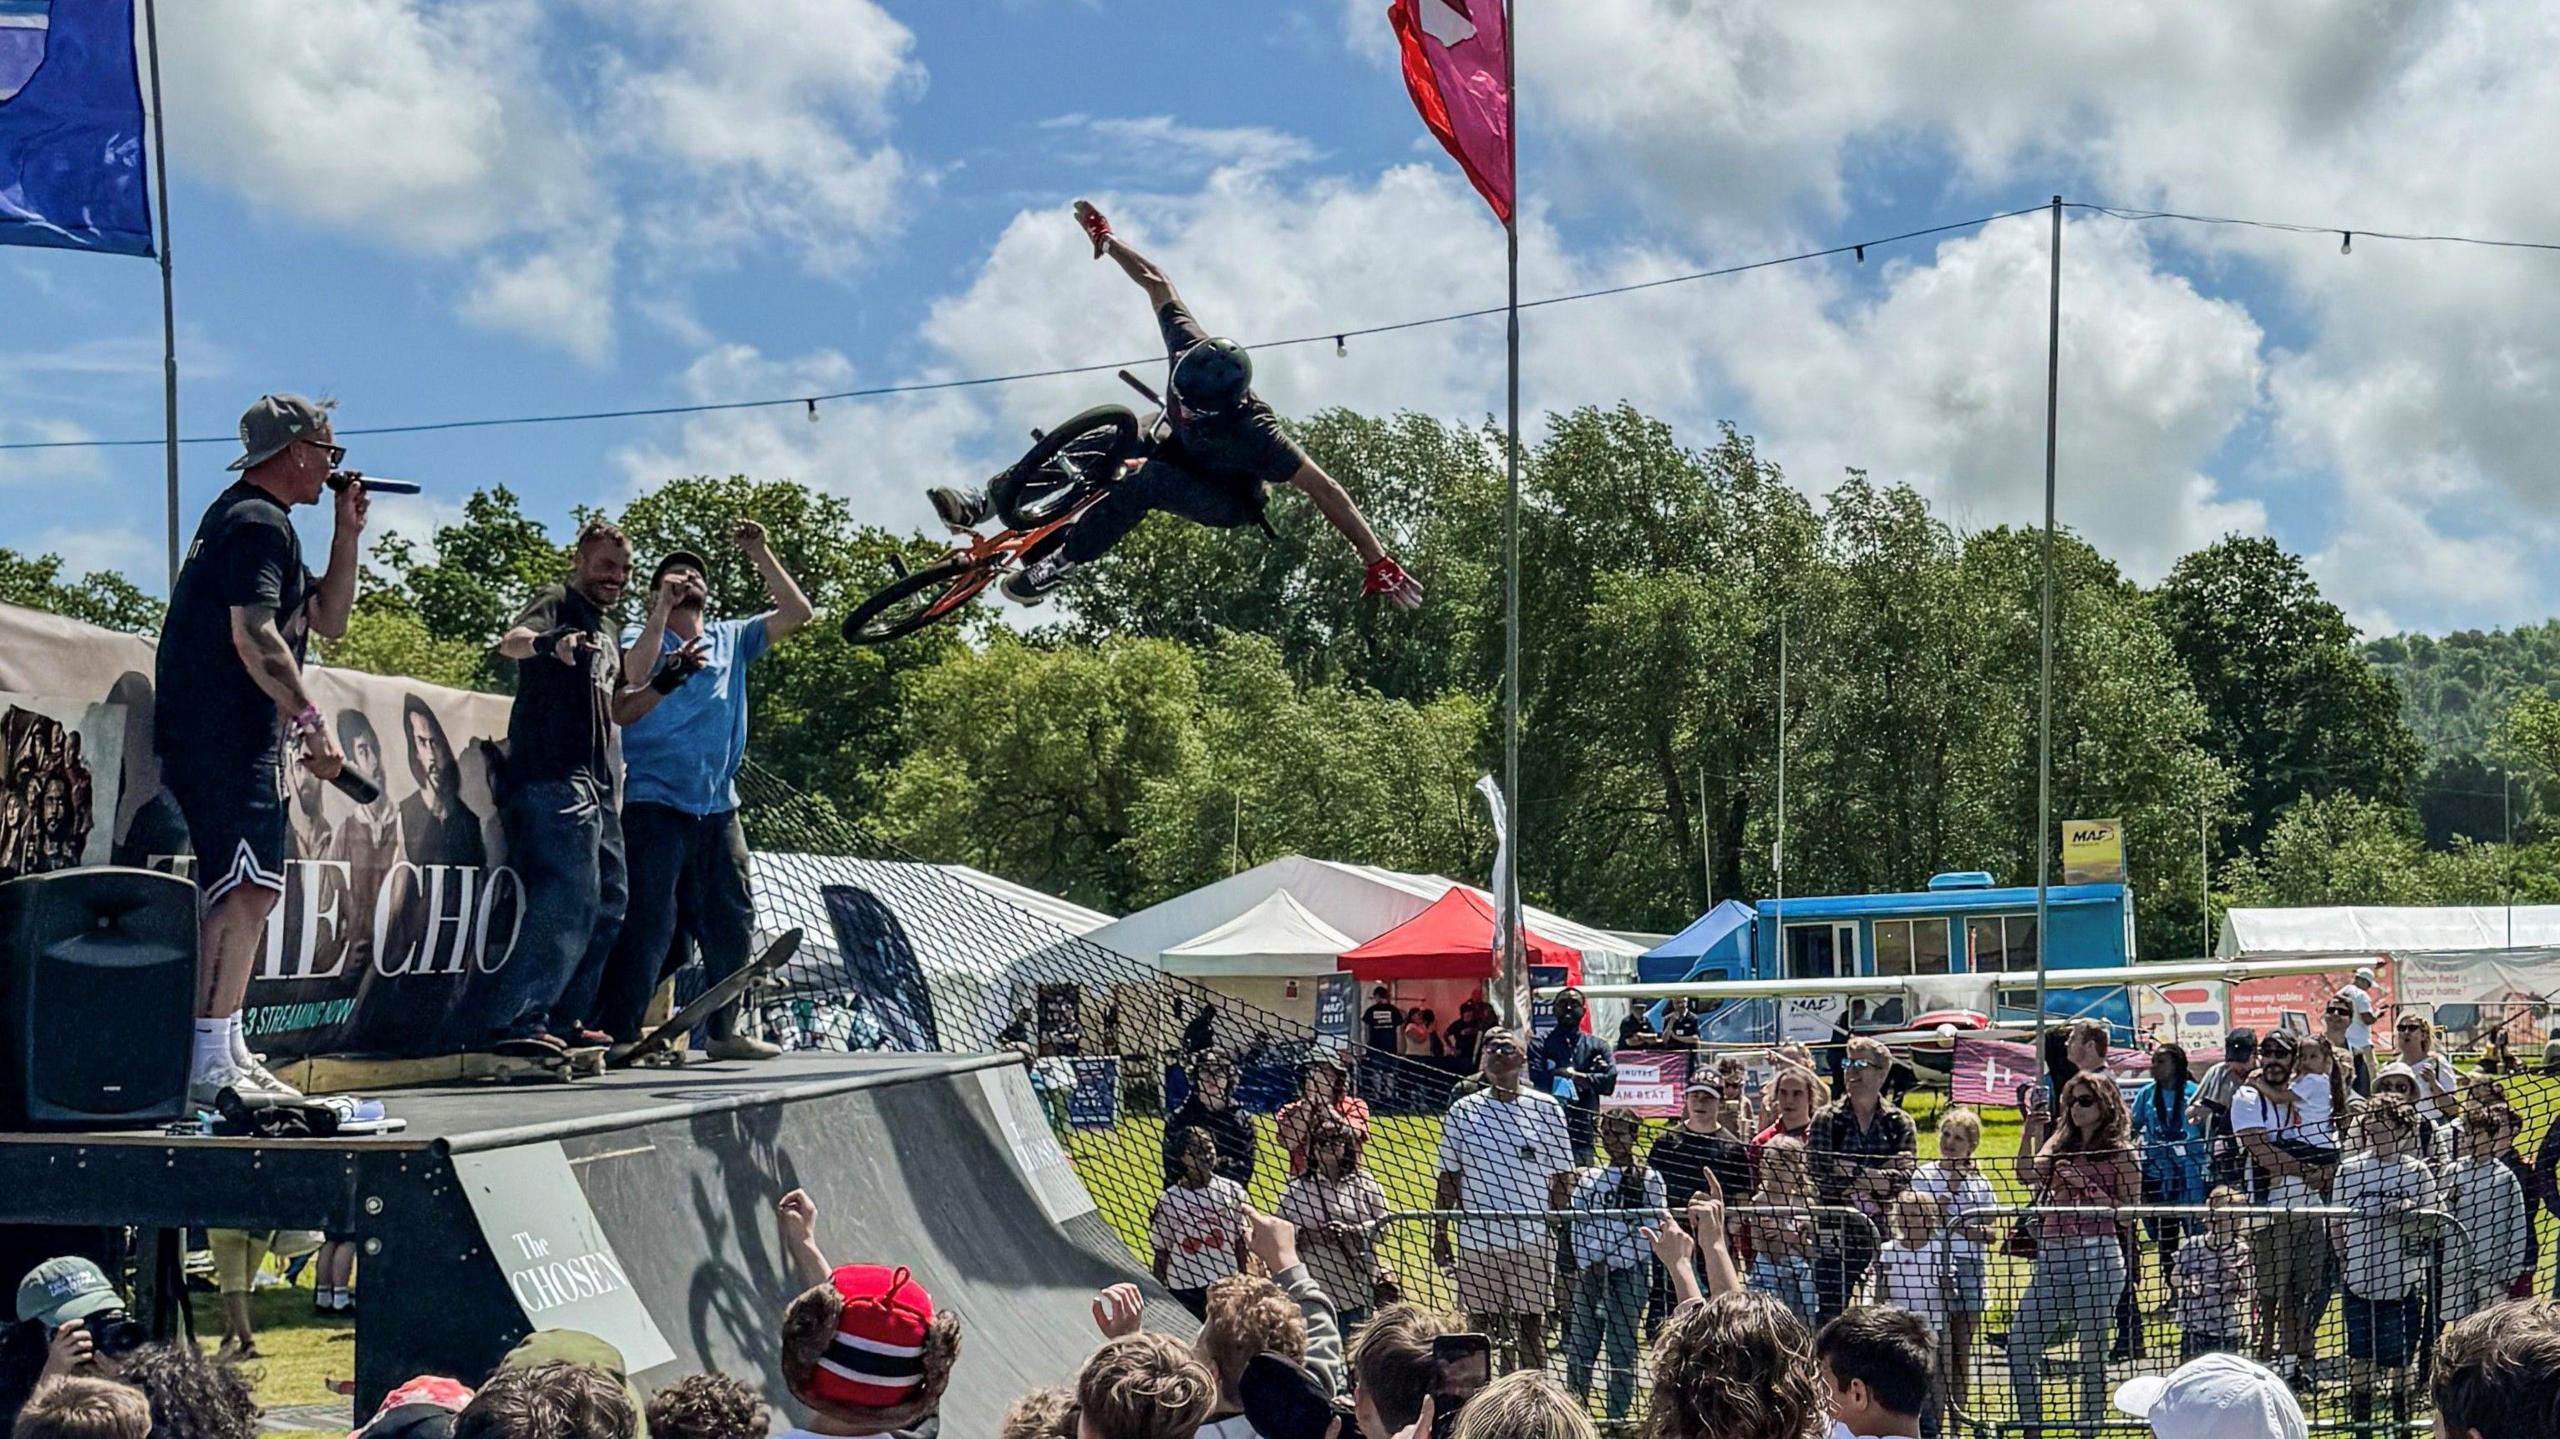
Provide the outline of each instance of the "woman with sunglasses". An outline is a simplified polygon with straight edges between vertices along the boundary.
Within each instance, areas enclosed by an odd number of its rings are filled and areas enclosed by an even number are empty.
[[[2162,1043],[2151,1055],[2151,1080],[2137,1092],[2131,1105],[2131,1131],[2141,1156],[2143,1202],[2161,1205],[2203,1205],[2207,1196],[2207,1156],[2201,1126],[2192,1121],[2192,1104],[2198,1088],[2190,1079],[2189,1058],[2182,1045]],[[2144,1225],[2158,1251],[2163,1285],[2167,1285],[2187,1222],[2178,1218],[2151,1218]]]
[[[2062,1082],[2058,1099],[2059,1116],[2049,1137],[2040,1096],[2028,1108],[2015,1172],[2032,1193],[2031,1205],[2059,1210],[2037,1219],[2037,1246],[2030,1280],[2013,1318],[2007,1349],[2009,1372],[2020,1422],[2030,1439],[2042,1435],[2045,1352],[2068,1334],[2078,1336],[2073,1363],[2079,1396],[2078,1419],[2085,1424],[2107,1417],[2105,1375],[2102,1362],[2127,1274],[2118,1218],[2108,1211],[2135,1202],[2140,1193],[2140,1170],[2128,1141],[2129,1115],[2114,1083],[2103,1074],[2077,1073]]]
[[[2433,1050],[2433,1027],[2427,1016],[2413,1011],[2404,1011],[2394,1019],[2395,1063],[2408,1069],[2414,1081],[2420,1113],[2438,1126],[2449,1124],[2456,1118],[2459,1080],[2450,1062]]]

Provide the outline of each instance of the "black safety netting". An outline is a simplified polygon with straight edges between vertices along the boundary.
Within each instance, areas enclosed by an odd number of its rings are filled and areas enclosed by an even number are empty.
[[[1693,1086],[1729,1096],[1721,1128],[1546,1103],[1551,1078],[1532,1063],[1524,1103],[1474,1102],[1476,1055],[1413,1056],[1371,1047],[1358,1021],[1325,1032],[1080,936],[1072,914],[976,871],[921,861],[750,764],[740,781],[761,941],[800,928],[799,955],[748,1001],[766,1037],[789,1047],[964,1052],[1021,1048],[1048,1120],[1106,1221],[1178,1293],[1241,1267],[1237,1222],[1243,1203],[1296,1222],[1309,1270],[1348,1317],[1397,1297],[1495,1322],[1504,1364],[1544,1363],[1606,1418],[1640,1419],[1673,1294],[1640,1231],[1712,1182],[1729,1203],[1729,1245],[1742,1275],[1814,1326],[1851,1304],[1893,1302],[1920,1313],[1937,1347],[1929,1432],[2085,1432],[2122,1422],[2109,1398],[2123,1381],[2219,1348],[2261,1360],[2292,1380],[2314,1424],[2422,1418],[2429,1349],[2444,1324],[2513,1294],[2554,1292],[2557,1075],[2392,1066],[2391,1035],[2378,1025],[2379,1056],[2330,1060],[2306,1044],[2283,1085],[2216,1071],[2219,1051],[2197,1054],[2180,1102],[2096,1079],[2062,1085],[2052,1112],[2071,1140],[2023,1161],[2018,1110],[1953,1106],[1927,1087],[1906,1099],[1908,1148],[1823,1108],[1858,1065],[1834,1053],[1800,1072],[1761,1053],[1693,1056]],[[1445,1168],[1463,1172],[1455,1204],[1443,1204]]]

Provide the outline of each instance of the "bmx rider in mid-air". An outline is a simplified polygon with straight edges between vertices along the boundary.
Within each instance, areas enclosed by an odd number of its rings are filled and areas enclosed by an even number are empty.
[[[1293,485],[1350,541],[1366,568],[1363,591],[1408,610],[1421,604],[1422,588],[1384,548],[1341,484],[1305,456],[1283,432],[1273,409],[1251,390],[1251,359],[1234,340],[1207,335],[1160,270],[1114,235],[1106,218],[1088,202],[1077,201],[1075,214],[1093,240],[1096,259],[1108,254],[1145,292],[1157,316],[1173,366],[1164,411],[1170,434],[1143,463],[1123,477],[1069,527],[1063,544],[1001,583],[1007,599],[1036,605],[1071,574],[1096,560],[1155,509],[1220,529],[1261,523],[1270,486]],[[990,516],[985,493],[938,486],[927,493],[943,522],[956,531],[971,531]]]

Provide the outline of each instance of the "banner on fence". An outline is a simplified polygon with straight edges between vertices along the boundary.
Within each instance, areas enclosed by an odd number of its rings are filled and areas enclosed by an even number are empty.
[[[1119,1060],[1115,1057],[1080,1057],[1073,1060],[1073,1080],[1068,1095],[1067,1111],[1070,1125],[1078,1129],[1107,1128],[1119,1119]]]
[[[2016,1106],[2018,1086],[2041,1082],[2044,1068],[2034,1046],[2025,1043],[1960,1037],[1956,1040],[1951,1089],[1953,1102],[1979,1105]],[[2149,1057],[2140,1050],[2111,1049],[2107,1068],[2120,1087],[2136,1086],[2149,1079]]]
[[[1352,1032],[1354,1006],[1357,999],[1357,978],[1347,972],[1318,976],[1315,981],[1313,1027],[1318,1036],[1348,1042]]]
[[[1692,1055],[1684,1052],[1630,1051],[1616,1053],[1617,1084],[1613,1093],[1600,1099],[1601,1109],[1627,1110],[1648,1118],[1678,1118],[1691,1074]]]

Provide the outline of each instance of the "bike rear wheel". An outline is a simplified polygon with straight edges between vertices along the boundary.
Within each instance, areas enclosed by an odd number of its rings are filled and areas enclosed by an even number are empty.
[[[842,631],[847,642],[859,645],[880,644],[905,636],[950,615],[969,603],[994,578],[993,566],[956,558],[903,576],[866,599],[844,621]]]
[[[1093,487],[1110,479],[1138,448],[1139,435],[1136,415],[1123,406],[1099,406],[1076,415],[1043,437],[1013,466],[989,484],[989,498],[1000,519],[1016,530],[1034,530],[1062,518],[1087,496]]]

